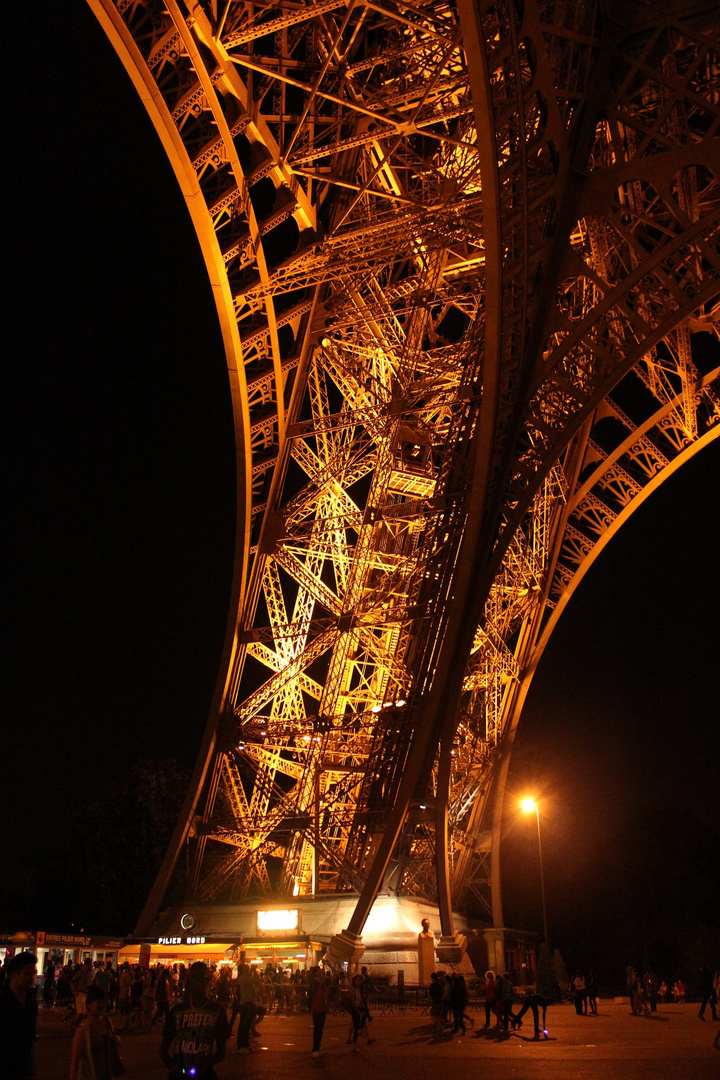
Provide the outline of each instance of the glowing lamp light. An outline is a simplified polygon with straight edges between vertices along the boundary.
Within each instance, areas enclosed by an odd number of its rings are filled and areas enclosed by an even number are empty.
[[[299,916],[298,909],[277,909],[273,910],[258,910],[257,915],[257,926],[259,931],[284,931],[297,929],[299,921]]]
[[[540,885],[542,902],[544,942],[549,949],[548,924],[545,891],[544,871],[543,864],[541,834],[539,807],[536,801],[530,797],[526,797],[521,801],[520,805],[523,811],[527,813],[534,813],[536,817],[538,844],[538,853],[540,876]]]
[[[382,710],[383,706],[378,704],[375,705],[371,707],[371,712],[374,713],[378,713]]]

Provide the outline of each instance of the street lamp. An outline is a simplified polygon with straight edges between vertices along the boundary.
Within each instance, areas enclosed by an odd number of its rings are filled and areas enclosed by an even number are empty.
[[[521,807],[524,812],[529,813],[535,812],[537,825],[538,845],[541,890],[543,921],[544,942],[549,951],[549,942],[544,877],[539,814],[539,808],[536,802],[531,798],[524,798],[521,803]]]

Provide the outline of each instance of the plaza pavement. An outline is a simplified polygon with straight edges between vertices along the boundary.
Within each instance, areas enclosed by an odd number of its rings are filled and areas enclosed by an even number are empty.
[[[328,1016],[323,1041],[324,1059],[311,1059],[311,1021],[309,1015],[268,1015],[261,1025],[255,1054],[239,1055],[232,1040],[225,1061],[216,1068],[220,1080],[315,1080],[320,1073],[324,1080],[490,1080],[708,1080],[720,1080],[720,1051],[712,1047],[720,1022],[698,1020],[696,1004],[662,1004],[655,1018],[632,1017],[628,1004],[600,1001],[598,1016],[578,1017],[571,1005],[550,1007],[547,1020],[548,1040],[532,1041],[532,1014],[528,1013],[519,1032],[502,1036],[483,1030],[484,1013],[472,1012],[475,1023],[465,1036],[434,1041],[429,1017],[416,1009],[384,1016],[376,1012],[371,1026],[376,1042],[355,1053],[346,1043],[348,1019],[342,1014]],[[71,1037],[62,1010],[40,1010],[38,1030],[38,1080],[68,1080]],[[158,1030],[145,1034],[128,1034],[123,1038],[122,1053],[127,1066],[126,1080],[166,1080],[166,1071],[157,1055],[160,1038]]]

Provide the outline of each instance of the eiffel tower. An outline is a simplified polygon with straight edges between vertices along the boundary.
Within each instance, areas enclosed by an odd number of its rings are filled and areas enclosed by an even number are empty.
[[[186,805],[137,931],[147,935],[183,865],[185,896],[200,904],[240,903],[249,898],[350,898],[351,916],[330,941],[331,957],[358,957],[366,921],[379,894],[423,898],[438,906],[441,960],[461,955],[454,912],[471,911],[502,928],[500,830],[510,750],[533,673],[563,609],[593,560],[642,501],[720,431],[720,12],[715,1],[653,0],[276,0],[88,0],[148,110],[185,197],[215,296],[227,359],[237,446],[237,541],[229,628],[217,689]]]

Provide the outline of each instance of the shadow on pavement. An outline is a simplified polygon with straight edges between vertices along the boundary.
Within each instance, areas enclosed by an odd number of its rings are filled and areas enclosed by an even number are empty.
[[[538,1034],[533,1036],[527,1035],[521,1035],[516,1032],[512,1033],[512,1037],[524,1042],[535,1043],[555,1042],[559,1040],[546,1034],[542,1036]]]

